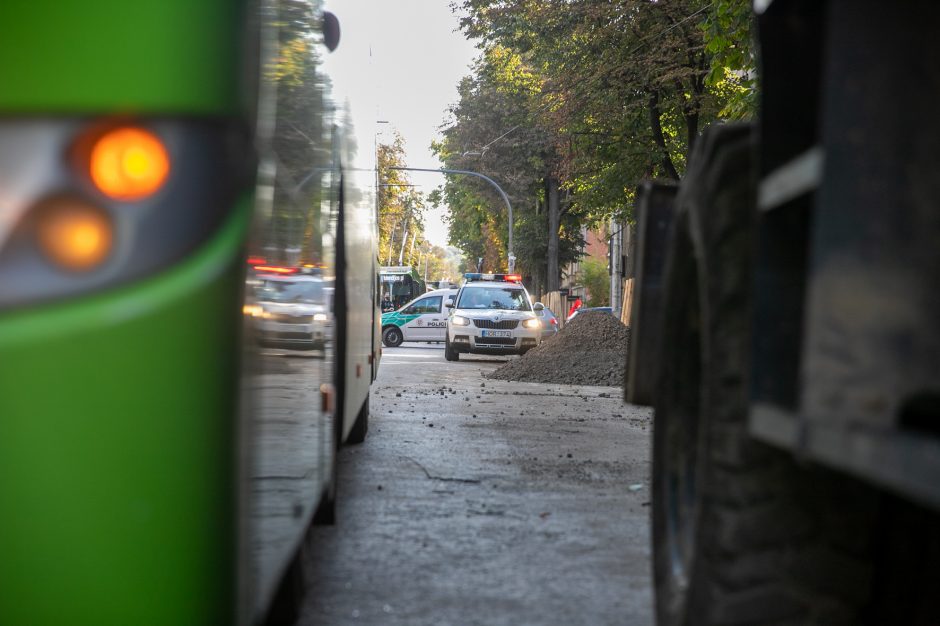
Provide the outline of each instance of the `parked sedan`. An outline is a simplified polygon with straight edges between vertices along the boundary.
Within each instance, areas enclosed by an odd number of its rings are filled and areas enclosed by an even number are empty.
[[[612,314],[612,307],[594,307],[586,308],[582,307],[575,310],[566,320],[566,322],[570,322],[573,319],[580,314],[590,312],[601,312],[613,315]]]
[[[542,331],[541,332],[543,340],[558,333],[559,329],[558,320],[554,314],[549,308],[545,307],[541,311],[535,311],[541,322]]]

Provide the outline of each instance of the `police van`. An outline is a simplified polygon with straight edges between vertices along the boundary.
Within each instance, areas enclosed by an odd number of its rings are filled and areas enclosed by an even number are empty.
[[[447,313],[443,306],[445,300],[454,298],[458,289],[438,289],[427,293],[413,300],[398,310],[381,314],[382,340],[385,347],[397,347],[405,341],[443,342],[445,338]]]

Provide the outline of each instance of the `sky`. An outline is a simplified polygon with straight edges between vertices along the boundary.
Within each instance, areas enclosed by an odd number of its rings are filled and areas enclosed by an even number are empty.
[[[326,8],[336,14],[341,24],[341,47],[345,44],[359,48],[366,44],[371,51],[375,120],[389,123],[377,125],[379,143],[391,141],[393,131],[397,130],[404,138],[408,167],[439,168],[443,165],[431,154],[430,143],[439,136],[438,130],[445,121],[448,106],[457,102],[457,83],[468,74],[477,49],[458,32],[458,16],[451,12],[448,0],[326,0]],[[447,246],[447,230],[443,219],[446,207],[436,210],[428,209],[425,214],[426,237],[432,244]],[[443,182],[443,174],[408,173],[419,191],[427,195]]]

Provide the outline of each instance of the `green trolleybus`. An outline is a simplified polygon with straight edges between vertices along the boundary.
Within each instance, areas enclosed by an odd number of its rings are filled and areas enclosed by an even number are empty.
[[[317,1],[151,0],[41,3],[13,0],[0,3],[0,616],[0,624],[244,624],[258,622],[290,600],[289,585],[309,523],[332,519],[336,449],[341,442],[361,442],[366,434],[370,385],[378,365],[378,307],[373,155],[356,147],[372,145],[370,110],[353,85],[368,78],[368,51],[342,45],[338,20]]]

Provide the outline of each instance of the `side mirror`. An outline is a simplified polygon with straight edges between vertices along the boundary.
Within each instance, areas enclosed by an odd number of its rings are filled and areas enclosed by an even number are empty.
[[[543,311],[545,307],[544,307],[543,303],[539,302],[536,302],[533,306],[533,310],[537,312]]]
[[[339,20],[333,13],[328,12],[324,12],[323,17],[322,30],[324,43],[330,52],[335,51],[339,45],[341,32]]]
[[[450,298],[448,298],[445,302],[444,304],[445,308],[453,308],[454,306],[454,300]]]
[[[412,307],[407,307],[400,312],[403,314],[414,314],[416,310]]]

